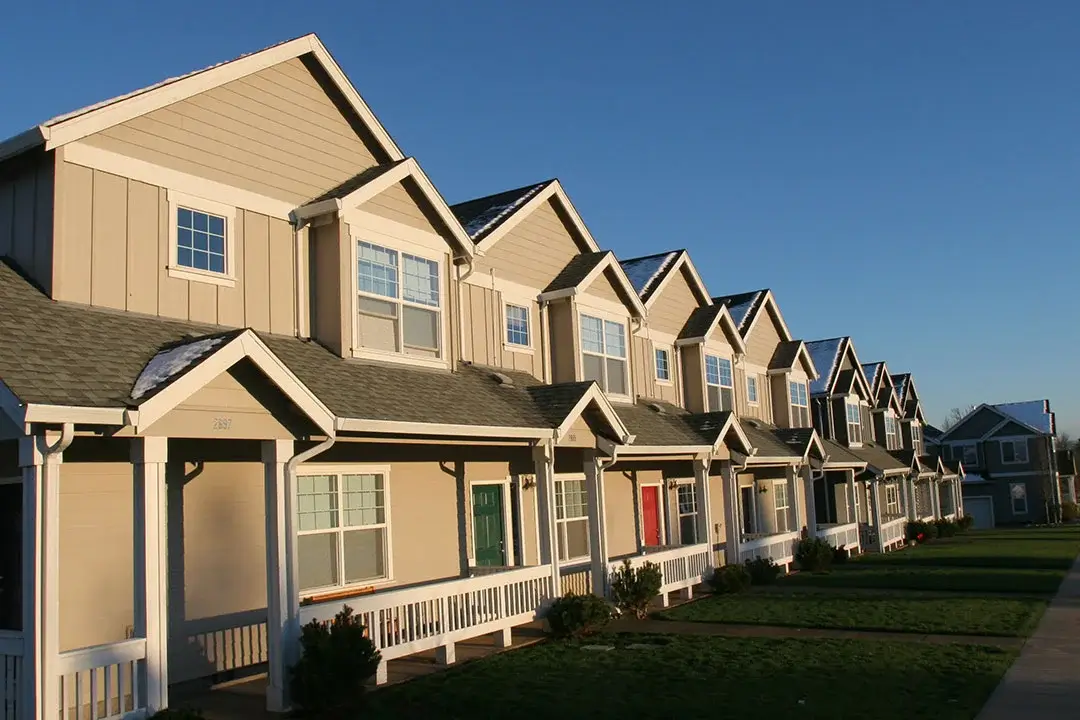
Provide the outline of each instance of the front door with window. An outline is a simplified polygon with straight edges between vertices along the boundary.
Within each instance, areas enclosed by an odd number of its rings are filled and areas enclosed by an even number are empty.
[[[642,508],[643,538],[645,546],[655,547],[661,545],[659,486],[644,486],[641,488]]]
[[[475,562],[477,566],[506,566],[503,503],[503,487],[499,485],[473,485],[472,496]]]

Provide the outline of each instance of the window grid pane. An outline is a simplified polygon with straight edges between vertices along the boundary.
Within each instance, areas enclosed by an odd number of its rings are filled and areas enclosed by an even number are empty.
[[[342,477],[342,504],[344,512],[343,527],[367,527],[385,524],[385,510],[383,476],[375,474],[365,474],[363,475],[346,475]]]
[[[680,514],[691,514],[697,512],[695,488],[693,485],[679,485],[677,490],[678,496],[678,506]]]
[[[604,340],[603,321],[597,318],[592,317],[582,314],[581,319],[582,347],[585,352],[597,354],[604,354]]]
[[[298,530],[302,532],[333,529],[339,527],[339,514],[337,484],[337,477],[332,475],[321,475],[317,476],[298,476]]]
[[[529,346],[530,342],[529,337],[529,312],[528,308],[515,305],[506,304],[506,343],[521,346]]]
[[[224,274],[226,270],[226,218],[180,207],[177,212],[177,264],[189,268]]]
[[[357,246],[358,258],[358,286],[360,291],[391,298],[398,298],[398,253],[393,250],[358,240]]]
[[[609,321],[604,322],[606,354],[610,357],[626,358],[625,327],[622,323],[618,323]]]
[[[440,302],[439,289],[438,264],[433,261],[402,253],[404,286],[403,298],[407,301],[432,307],[439,307]]]
[[[670,376],[669,355],[666,349],[657,348],[655,351],[656,377],[660,380],[669,380]]]
[[[747,376],[747,389],[748,401],[752,403],[758,403],[757,384],[757,379],[753,376]]]

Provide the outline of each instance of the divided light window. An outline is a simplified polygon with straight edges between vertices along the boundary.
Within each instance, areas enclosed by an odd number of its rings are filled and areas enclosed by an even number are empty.
[[[912,441],[912,447],[917,453],[920,449],[922,440],[921,433],[921,426],[916,422],[910,423],[910,429]]]
[[[1028,512],[1027,499],[1026,484],[1022,482],[1009,484],[1012,510],[1013,514],[1025,514]]]
[[[810,422],[809,405],[808,400],[807,387],[805,383],[797,382],[789,382],[789,391],[791,407],[792,427],[810,427]]]
[[[900,492],[898,486],[894,484],[885,485],[886,507],[886,513],[890,516],[896,516],[900,515]]]
[[[968,444],[959,447],[960,452],[962,455],[961,459],[964,466],[969,467],[975,467],[978,463],[978,457],[977,446],[974,444]]]
[[[758,404],[758,398],[757,377],[749,374],[746,379],[747,387],[747,394],[748,402],[754,404]]]
[[[626,329],[624,323],[605,320],[584,314],[580,316],[581,324],[582,362],[584,380],[595,380],[605,392],[617,395],[628,395]]]
[[[886,412],[885,420],[886,447],[890,450],[896,449],[900,446],[897,441],[898,435],[898,427],[896,417]]]
[[[508,303],[505,307],[506,325],[506,343],[511,346],[530,347],[529,319],[530,314],[529,308]]]
[[[438,262],[359,240],[357,246],[358,271],[359,343],[362,348],[434,358],[441,357],[441,300]]]
[[[691,484],[682,484],[677,486],[677,496],[680,536],[680,542],[684,545],[692,545],[697,543],[697,516],[698,512],[695,486]]]
[[[226,218],[220,216],[183,207],[177,207],[176,264],[181,267],[225,275],[227,271],[226,242]]]
[[[589,543],[588,506],[585,479],[556,479],[555,486],[556,521],[558,556],[560,562],[567,562],[589,557],[590,551]]]
[[[845,403],[846,412],[848,443],[862,443],[862,430],[860,406],[854,403]]]
[[[705,355],[705,361],[708,410],[709,412],[734,410],[733,376],[731,360],[711,355]]]
[[[670,356],[669,351],[665,348],[655,348],[655,361],[656,379],[662,381],[671,381]]]
[[[386,477],[381,473],[341,474],[302,475],[297,478],[298,561],[299,583],[301,591],[344,587],[388,578]]]
[[[788,487],[786,481],[774,483],[776,532],[781,533],[789,531],[789,506]]]
[[[1028,462],[1028,449],[1026,440],[1004,440],[1000,442],[1002,462],[1008,464],[1018,464]]]

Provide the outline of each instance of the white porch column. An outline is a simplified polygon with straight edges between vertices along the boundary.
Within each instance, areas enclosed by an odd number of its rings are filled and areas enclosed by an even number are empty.
[[[554,478],[554,446],[548,442],[533,447],[533,457],[537,496],[537,517],[539,541],[538,549],[540,563],[551,566],[552,599],[562,596],[561,579],[556,536]]]
[[[858,512],[858,507],[856,497],[857,488],[855,478],[856,474],[855,470],[846,470],[847,478],[847,489],[846,496],[848,511],[848,522],[859,523]]]
[[[726,564],[736,564],[740,562],[740,550],[742,530],[740,509],[741,499],[741,494],[739,490],[737,476],[730,461],[722,463],[722,474],[725,484],[725,500],[724,505],[726,528]]]
[[[785,471],[789,506],[788,510],[789,524],[789,531],[797,531],[801,529],[802,521],[800,510],[801,505],[799,491],[798,475],[801,469],[797,466],[788,466]]]
[[[931,512],[933,515],[934,519],[941,519],[940,489],[938,483],[935,478],[928,481],[928,487],[930,488],[931,502]]]
[[[901,482],[903,491],[904,513],[908,520],[913,520],[917,519],[914,504],[915,497],[913,483],[911,475],[905,475]]]
[[[817,520],[815,482],[813,471],[808,464],[805,469],[804,484],[805,482],[806,512],[807,517],[806,524],[808,537],[813,538],[817,537]],[[822,481],[826,490],[828,486],[825,478],[824,471],[822,471]]]
[[[592,452],[586,452],[584,467],[588,500],[590,547],[593,593],[601,597],[607,597],[607,578],[608,554],[606,524],[606,506],[604,492],[603,473],[600,468],[600,462]]]
[[[716,563],[713,554],[711,503],[709,483],[710,458],[694,458],[693,463],[693,470],[695,482],[694,489],[697,506],[697,541],[706,543],[708,547],[708,557],[709,567],[714,567]]]
[[[134,635],[146,639],[146,661],[139,674],[145,688],[148,713],[152,715],[168,706],[168,600],[167,511],[166,468],[168,439],[163,437],[141,437],[132,439],[131,458],[134,468]]]
[[[286,712],[290,707],[288,688],[290,666],[297,661],[299,634],[299,592],[296,559],[296,485],[286,472],[286,465],[295,450],[292,440],[273,440],[262,442],[262,458],[264,466],[266,529],[267,595],[268,608],[267,635],[269,663],[267,689],[267,709],[272,712]]]
[[[879,496],[880,486],[878,478],[874,478],[870,483],[870,491],[871,515],[876,532],[878,549],[881,553],[885,553],[885,546],[882,528],[881,505]]]

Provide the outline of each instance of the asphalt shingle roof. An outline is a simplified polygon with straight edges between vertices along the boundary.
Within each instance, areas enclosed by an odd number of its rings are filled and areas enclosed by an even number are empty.
[[[766,289],[758,290],[713,298],[714,303],[725,305],[729,310],[735,323],[739,327],[740,333],[744,333],[761,307],[767,291]]]
[[[692,423],[692,416],[683,409],[671,404],[660,401],[643,399],[632,405],[618,405],[614,408],[630,433],[636,436],[634,444],[644,446],[683,446],[711,444],[713,440],[708,439],[708,431],[699,432]],[[715,429],[711,435],[715,439]]]
[[[319,196],[311,200],[308,204],[331,199],[340,199],[378,178],[390,170],[407,161],[407,159],[401,160],[370,167]]]
[[[524,204],[554,181],[547,180],[541,182],[462,202],[454,205],[450,208],[474,242],[479,242],[492,232]]]
[[[854,454],[846,447],[830,439],[824,439],[823,444],[825,453],[829,456],[829,460],[833,463],[848,466],[855,463],[860,463],[865,465],[866,461]]]
[[[900,471],[910,470],[911,464],[899,460],[883,447],[874,443],[868,442],[859,447],[848,448],[850,452],[866,462],[869,468],[873,468],[880,472],[898,475]]]
[[[796,340],[792,341],[782,342],[777,345],[769,364],[769,370],[789,369],[793,367],[797,360],[800,347],[803,342]]]
[[[758,420],[741,419],[740,424],[752,446],[757,449],[756,455],[760,457],[801,458],[804,454],[813,430],[804,428],[794,429],[780,429]]]
[[[723,305],[713,304],[715,305],[700,306],[694,309],[679,335],[679,339],[695,338],[706,336],[716,319],[723,309]]]
[[[610,251],[580,253],[573,257],[570,261],[550,283],[543,291],[548,292],[576,287],[584,280],[586,276],[609,255]]]

